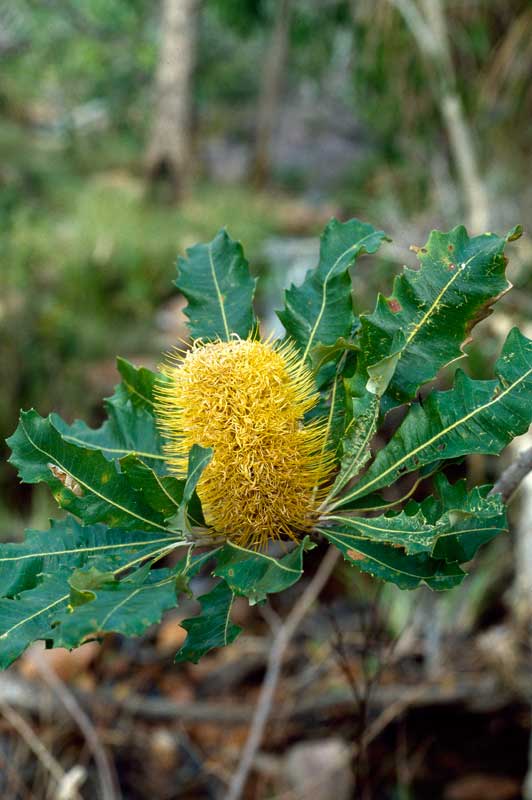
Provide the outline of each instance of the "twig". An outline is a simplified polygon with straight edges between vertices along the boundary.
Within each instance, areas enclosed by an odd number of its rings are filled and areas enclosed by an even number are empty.
[[[242,752],[240,762],[231,782],[226,800],[240,800],[255,757],[260,746],[266,725],[269,718],[280,673],[284,654],[292,638],[306,615],[324,587],[332,573],[340,554],[336,548],[330,547],[314,576],[274,637],[265,676],[251,724],[247,740]]]
[[[0,701],[0,712],[50,774],[57,785],[57,791],[56,796],[60,796],[64,800],[82,800],[77,786],[85,779],[85,772],[76,767],[67,773],[61,765],[45,746],[24,718],[4,701]],[[71,776],[76,778],[75,782],[71,782]]]
[[[532,469],[532,447],[520,453],[514,462],[505,469],[489,493],[491,495],[500,494],[505,504],[510,500],[522,481]]]
[[[57,696],[84,736],[93,757],[97,769],[101,792],[102,800],[117,800],[120,796],[116,789],[110,764],[105,751],[101,744],[97,733],[89,717],[83,709],[75,696],[51,668],[41,653],[37,652],[33,655],[32,660],[44,680]]]

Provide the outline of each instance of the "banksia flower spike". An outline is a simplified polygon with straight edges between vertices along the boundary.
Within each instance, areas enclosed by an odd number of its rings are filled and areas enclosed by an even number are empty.
[[[195,444],[214,449],[212,459],[204,471],[197,488],[207,525],[240,546],[262,549],[271,540],[281,537],[297,538],[312,528],[332,464],[326,445],[326,434],[323,422],[304,423],[304,417],[318,402],[312,376],[293,345],[233,337],[230,341],[195,342],[189,352],[172,354],[161,369],[166,379],[158,387],[156,409],[161,429],[166,439],[166,459],[171,472],[179,476],[186,475],[188,451]]]

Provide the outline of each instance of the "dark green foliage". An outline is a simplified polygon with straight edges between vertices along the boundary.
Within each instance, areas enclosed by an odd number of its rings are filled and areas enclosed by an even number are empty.
[[[451,389],[416,398],[418,389],[459,356],[475,325],[506,289],[504,246],[520,232],[514,230],[503,239],[492,234],[470,238],[461,226],[448,233],[434,232],[418,254],[422,267],[397,277],[391,297],[379,299],[374,313],[354,317],[349,269],[357,255],[376,252],[386,235],[356,220],[341,224],[333,219],[322,237],[319,265],[307,274],[301,287],[290,287],[280,316],[306,363],[312,365],[321,398],[313,417],[323,417],[337,468],[310,534],[276,555],[245,549],[205,524],[197,488],[203,470],[216,454],[195,444],[189,452],[188,474],[179,479],[169,473],[154,415],[155,374],[118,360],[122,381],[105,405],[108,418],[98,430],[77,421],[70,425],[54,414],[45,419],[35,411],[24,412],[9,443],[20,478],[27,483],[46,482],[60,506],[73,514],[44,532],[29,531],[24,543],[0,545],[0,583],[1,595],[0,664],[7,667],[35,638],[70,648],[111,631],[138,636],[191,589],[190,581],[205,567],[218,582],[200,598],[201,613],[182,622],[189,635],[176,660],[197,662],[205,652],[232,642],[241,630],[230,620],[235,595],[256,604],[296,583],[302,577],[304,553],[322,538],[337,546],[351,565],[407,590],[425,584],[440,591],[459,584],[478,548],[508,528],[501,496],[491,495],[489,485],[468,490],[463,480],[451,484],[440,469],[470,453],[498,454],[517,435],[526,431],[532,419],[532,342],[515,329],[510,332],[495,367],[495,379],[474,380],[458,369]],[[241,247],[223,231],[210,244],[193,247],[179,263],[177,284],[188,300],[187,312],[193,337],[209,340],[258,335],[252,302],[255,286]],[[408,403],[402,423],[375,455],[371,449],[386,411],[400,403]],[[417,485],[432,477],[434,493],[420,502],[414,498]],[[159,561],[179,548],[183,555],[175,566],[161,568]],[[399,482],[391,501],[387,488]]]

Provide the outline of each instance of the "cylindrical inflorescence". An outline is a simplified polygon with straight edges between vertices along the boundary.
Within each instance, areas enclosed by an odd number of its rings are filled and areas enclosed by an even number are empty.
[[[161,429],[166,439],[165,452],[170,471],[178,476],[185,476],[189,449],[195,444],[214,449],[212,459],[205,469],[197,486],[207,524],[240,546],[261,548],[270,540],[284,536],[295,538],[312,527],[318,505],[323,496],[322,488],[331,470],[331,456],[327,449],[325,424],[314,421],[304,425],[304,417],[319,401],[311,374],[292,345],[235,338],[229,341],[196,342],[190,351],[170,357],[169,362],[161,367],[165,380],[158,386],[156,409]]]

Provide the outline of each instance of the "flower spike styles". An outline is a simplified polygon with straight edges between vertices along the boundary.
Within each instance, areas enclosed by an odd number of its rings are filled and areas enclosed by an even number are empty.
[[[240,546],[262,549],[271,540],[281,537],[296,538],[313,527],[325,484],[332,468],[332,459],[326,447],[326,431],[323,423],[304,423],[304,415],[319,402],[311,372],[302,362],[296,349],[289,343],[278,345],[270,340],[260,341],[235,337],[229,341],[195,342],[189,352],[173,354],[161,369],[166,379],[157,388],[156,411],[161,429],[167,441],[165,451],[169,469],[178,476],[186,475],[188,451],[195,444],[213,449],[213,457],[198,483],[198,493],[208,525]]]

